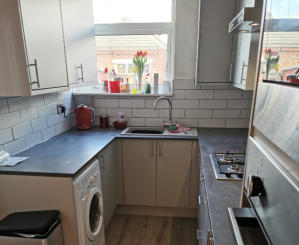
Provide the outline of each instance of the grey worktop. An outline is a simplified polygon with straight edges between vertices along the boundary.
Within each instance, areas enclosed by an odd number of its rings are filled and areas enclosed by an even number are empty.
[[[225,152],[229,148],[231,152],[243,152],[246,144],[248,131],[247,129],[200,129],[198,130],[200,141],[199,139],[201,158],[202,162],[209,209],[211,225],[213,232],[215,245],[230,245],[235,244],[235,242],[231,228],[227,212],[227,207],[239,207],[241,194],[242,181],[236,181],[216,180],[209,154],[217,152]]]
[[[100,129],[98,127],[88,131],[79,131],[75,129],[72,129],[64,133],[54,137],[49,140],[37,145],[16,155],[30,158],[13,167],[0,167],[0,174],[31,175],[46,176],[69,177],[73,177],[91,160],[110,143],[116,138],[141,138],[176,139],[197,140],[199,137],[185,136],[131,136],[119,135],[122,130],[118,130],[113,128],[105,129]]]

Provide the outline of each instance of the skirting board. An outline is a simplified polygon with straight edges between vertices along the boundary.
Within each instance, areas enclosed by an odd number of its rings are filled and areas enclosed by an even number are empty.
[[[139,215],[156,216],[176,217],[197,218],[197,214],[198,210],[195,208],[183,208],[163,207],[159,207],[143,206],[123,205],[118,205],[115,211],[115,214]]]

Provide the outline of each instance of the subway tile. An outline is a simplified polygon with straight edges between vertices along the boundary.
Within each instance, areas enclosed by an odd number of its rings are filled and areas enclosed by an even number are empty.
[[[157,105],[157,108],[169,108],[169,103],[165,100],[160,100]],[[154,103],[155,99],[146,99],[145,102],[145,108],[154,108]],[[171,97],[170,99],[172,100]]]
[[[14,138],[15,139],[17,139],[23,137],[32,133],[32,130],[31,123],[29,122],[25,123],[24,123],[16,125],[12,127]]]
[[[240,116],[240,110],[213,110],[213,118],[219,118],[226,119],[235,118],[239,118]]]
[[[232,89],[232,87],[231,82],[227,82],[229,83],[210,83],[200,84],[201,89],[204,90],[212,89],[215,90],[223,90]]]
[[[153,109],[133,109],[133,117],[158,117],[158,111]]]
[[[120,112],[124,113],[124,115],[126,118],[131,117],[132,117],[132,114],[131,109],[115,108],[108,108],[107,111],[107,115],[110,117],[117,117],[116,114],[116,113]]]
[[[4,143],[4,147],[3,149],[8,152],[12,155],[13,155],[22,151],[26,149],[27,148],[25,138],[22,138],[18,139],[9,143],[5,144]]]
[[[181,124],[185,127],[197,127],[197,119],[189,119],[175,118],[174,121],[176,121]]]
[[[228,100],[228,108],[231,109],[247,109],[251,108],[252,101],[250,100]]]
[[[195,81],[192,79],[175,79],[173,82],[173,86],[174,90],[177,89],[196,89],[199,88],[195,86]]]
[[[199,100],[173,100],[173,108],[189,109],[194,108],[199,108]]]
[[[227,107],[227,100],[200,100],[200,109],[226,109]]]
[[[212,116],[212,110],[205,110],[201,109],[193,110],[193,109],[191,110],[189,109],[185,111],[185,117],[188,118],[211,118]]]
[[[214,99],[242,99],[242,97],[243,95],[241,90],[236,90],[237,89],[233,90],[214,90]]]
[[[39,118],[45,117],[51,115],[56,114],[57,112],[57,105],[55,104],[50,104],[46,105],[38,106],[38,114]]]
[[[24,122],[26,122],[34,120],[38,118],[38,112],[36,106],[35,108],[31,108],[22,110],[20,111],[21,115],[21,120]]]
[[[186,90],[186,99],[213,99],[213,90]]]
[[[134,99],[119,99],[119,108],[144,108],[145,104],[145,103],[144,99],[138,99],[140,98],[136,99],[138,98]]]
[[[18,123],[20,123],[21,119],[19,111],[15,112],[3,114],[0,115],[0,129],[9,127]]]
[[[184,118],[185,116],[185,110],[183,109],[173,109],[172,112],[173,119],[174,117],[179,118]],[[169,116],[169,110],[167,109],[159,109],[159,117],[164,118],[168,118]]]
[[[228,119],[227,118],[225,127],[228,128],[248,128],[249,126],[249,119]]]
[[[42,142],[42,136],[41,131],[34,133],[30,135],[25,136],[25,139],[27,148],[29,148],[33,146]]]
[[[58,103],[57,102],[57,93],[48,93],[50,94],[46,94],[44,95],[45,103],[46,104]]]
[[[94,98],[92,96],[76,95],[74,97],[73,95],[75,107],[76,106],[83,104],[89,106],[94,106],[93,102]]]
[[[50,127],[59,123],[62,121],[60,115],[56,114],[54,115],[52,115],[47,118],[47,122],[49,127]]]
[[[173,97],[175,99],[186,99],[186,91],[184,90],[174,90],[173,93],[174,94]]]
[[[40,118],[42,119],[33,120],[31,123],[33,132],[34,132],[44,129],[48,127],[47,120],[47,118]]]
[[[0,145],[7,143],[11,141],[13,141],[13,137],[12,130],[11,128],[8,128],[0,130]]]
[[[168,121],[168,118],[147,118],[145,119],[146,121],[146,126],[149,127],[163,127],[164,123],[164,121]]]
[[[94,108],[96,116],[106,115],[107,113],[107,112],[106,108]]]
[[[69,128],[70,130],[70,119],[65,120],[64,122],[60,123],[55,126],[55,131],[57,135],[62,133],[68,130]]]
[[[7,113],[8,113],[8,106],[7,99],[0,99],[0,114]]]
[[[94,107],[111,108],[117,108],[118,106],[118,99],[93,99],[93,105]]]
[[[44,105],[45,104],[44,95],[38,95],[30,97],[30,99],[28,99],[29,108],[30,107],[36,107],[42,105]]]
[[[143,118],[129,118],[128,121],[128,126],[145,126],[145,119]]]
[[[213,127],[218,128],[224,128],[225,126],[225,119],[199,119],[198,122],[198,127],[202,127],[213,128]]]
[[[8,98],[8,104],[9,112],[12,112],[28,108],[28,98],[26,97],[16,97],[12,98]]]
[[[251,112],[251,110],[241,110],[241,113],[240,118],[250,118]]]
[[[56,135],[55,126],[51,127],[50,127],[42,130],[42,135],[43,141],[45,141],[55,136]]]

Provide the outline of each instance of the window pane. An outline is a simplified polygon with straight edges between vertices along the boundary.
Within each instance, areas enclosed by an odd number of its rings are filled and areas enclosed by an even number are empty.
[[[112,23],[140,23],[163,22],[172,22],[172,0],[125,0],[94,0],[94,16],[95,24]]]
[[[167,47],[168,34],[163,34],[161,35],[130,35],[108,36],[96,36],[97,59],[98,71],[103,72],[107,66],[109,73],[113,68],[118,74],[116,75],[123,77],[124,81],[128,79],[130,83],[133,83],[134,78],[133,73],[133,62],[132,60],[137,51],[141,50],[148,52],[147,58],[147,62],[145,65],[144,76],[150,72],[151,83],[153,83],[153,73],[159,73],[159,83],[166,79]]]

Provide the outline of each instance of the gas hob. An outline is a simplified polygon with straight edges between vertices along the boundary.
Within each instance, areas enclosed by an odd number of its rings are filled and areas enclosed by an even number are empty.
[[[210,154],[210,158],[212,163],[216,179],[221,180],[242,180],[243,178],[245,159],[245,154],[243,153],[230,153],[229,151],[226,153],[218,153]]]

